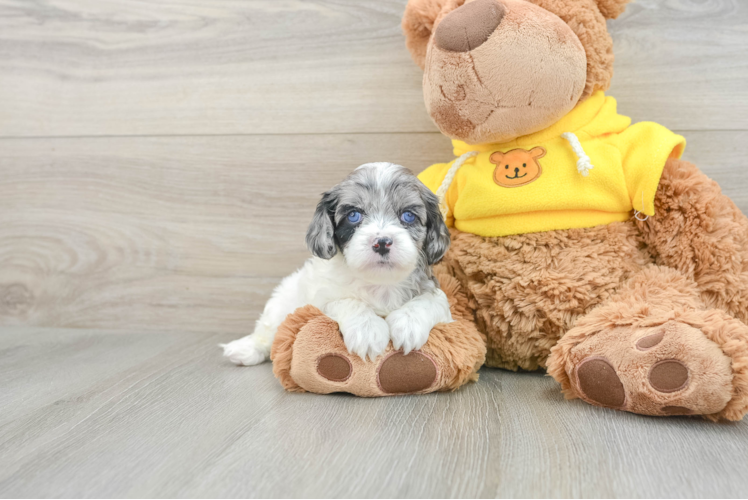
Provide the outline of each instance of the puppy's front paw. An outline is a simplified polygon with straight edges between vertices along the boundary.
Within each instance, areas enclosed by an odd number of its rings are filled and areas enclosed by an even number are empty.
[[[424,321],[415,314],[410,314],[406,309],[400,309],[389,314],[386,319],[389,326],[391,338],[395,349],[402,349],[406,356],[410,351],[420,349],[427,342],[431,329],[434,326]]]
[[[265,361],[269,358],[269,353],[266,348],[260,345],[252,337],[245,337],[231,342],[227,344],[220,344],[224,351],[223,355],[229,359],[233,363],[237,365],[251,366],[259,364]]]
[[[340,330],[344,340],[345,345],[349,352],[354,353],[365,360],[367,356],[372,360],[384,352],[390,340],[390,332],[386,321],[379,316],[369,315],[355,316],[343,321],[339,324]]]

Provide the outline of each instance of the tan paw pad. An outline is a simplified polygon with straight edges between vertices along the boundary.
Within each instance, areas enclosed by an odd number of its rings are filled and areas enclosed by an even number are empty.
[[[694,413],[691,409],[681,406],[666,406],[661,408],[662,413],[666,415],[690,415]]]
[[[672,320],[659,326],[636,329],[622,326],[603,330],[575,346],[570,357],[567,371],[576,394],[591,404],[643,414],[660,416],[714,414],[722,410],[733,395],[731,361],[717,344],[709,339],[700,328],[687,323]]]
[[[624,406],[626,398],[624,387],[620,379],[612,365],[606,359],[599,357],[590,357],[582,361],[577,367],[576,373],[580,390],[585,398],[600,405],[615,408],[620,408]]]
[[[436,380],[438,372],[435,362],[428,356],[420,352],[414,351],[405,356],[400,350],[388,356],[381,364],[377,374],[378,384],[382,391],[389,394],[402,394],[419,392],[430,388]]]
[[[649,335],[638,340],[636,344],[637,349],[641,351],[645,351],[651,349],[659,344],[663,340],[664,336],[664,330],[656,333]]]
[[[340,355],[334,354],[327,354],[320,357],[317,362],[317,371],[321,376],[330,381],[341,382],[348,380],[353,372],[350,361],[346,358]]]
[[[658,362],[653,365],[649,372],[648,379],[651,386],[656,390],[663,393],[669,393],[676,392],[683,389],[688,385],[689,379],[689,370],[683,363],[677,360],[671,359],[669,360],[663,360]]]

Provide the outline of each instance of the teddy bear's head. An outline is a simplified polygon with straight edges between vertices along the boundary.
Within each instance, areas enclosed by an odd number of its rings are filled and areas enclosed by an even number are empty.
[[[541,130],[553,124],[596,90],[608,88],[613,72],[612,42],[605,21],[622,13],[628,0],[409,0],[403,20],[407,45],[415,62],[424,70],[423,89],[428,112],[441,131],[449,137],[474,144],[509,141],[517,137]]]

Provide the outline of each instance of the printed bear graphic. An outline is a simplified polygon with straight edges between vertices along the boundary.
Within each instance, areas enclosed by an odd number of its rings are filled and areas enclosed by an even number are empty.
[[[539,178],[542,173],[542,169],[538,160],[546,155],[546,150],[541,147],[536,147],[529,151],[522,149],[515,149],[505,153],[499,152],[492,153],[489,159],[491,163],[497,165],[494,171],[494,180],[499,186],[506,187],[519,187],[530,183]]]

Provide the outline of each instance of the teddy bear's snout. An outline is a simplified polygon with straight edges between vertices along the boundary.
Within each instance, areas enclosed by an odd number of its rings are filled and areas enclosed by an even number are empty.
[[[505,6],[497,0],[476,0],[465,4],[446,15],[438,25],[434,35],[434,40],[437,46],[444,50],[456,52],[467,52],[476,48],[485,42],[500,24],[506,12]]]

